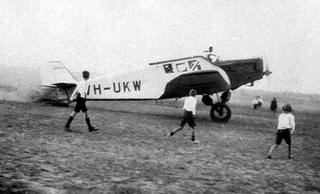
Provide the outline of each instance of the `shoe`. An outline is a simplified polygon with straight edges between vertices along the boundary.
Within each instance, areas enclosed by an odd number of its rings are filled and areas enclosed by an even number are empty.
[[[267,157],[268,159],[272,159],[271,155],[268,155]]]
[[[90,129],[89,127],[89,132],[98,131],[100,129],[97,127],[91,127]]]
[[[90,129],[89,127],[89,132],[98,131],[100,129],[97,127],[91,127]]]
[[[71,127],[65,127],[65,130],[69,132],[75,132],[69,128]]]
[[[196,143],[200,143],[200,141],[194,140],[191,142]]]
[[[293,157],[291,156],[289,157],[287,158],[289,159],[293,159]]]
[[[170,140],[172,136],[170,131],[169,133],[168,131],[167,136]]]

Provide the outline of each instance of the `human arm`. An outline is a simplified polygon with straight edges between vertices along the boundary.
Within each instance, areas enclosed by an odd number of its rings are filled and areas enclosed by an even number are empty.
[[[196,98],[193,98],[192,105],[191,104],[193,116],[194,119],[196,116],[196,106],[197,102]]]
[[[78,92],[78,85],[75,90],[73,92],[69,100],[69,104],[70,103],[74,101],[76,96]]]
[[[194,119],[196,115],[196,111],[195,108],[192,110],[193,115]]]
[[[290,118],[290,123],[291,129],[290,134],[294,134],[293,133],[295,130],[295,120],[293,114]]]

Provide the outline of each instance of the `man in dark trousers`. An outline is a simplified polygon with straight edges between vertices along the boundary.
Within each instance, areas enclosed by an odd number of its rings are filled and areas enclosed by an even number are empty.
[[[65,130],[71,132],[73,132],[74,131],[70,129],[70,125],[73,120],[77,114],[78,112],[79,114],[80,110],[85,114],[85,120],[88,126],[89,132],[91,132],[99,130],[99,128],[95,127],[92,126],[90,121],[89,114],[88,110],[85,103],[86,103],[87,82],[90,76],[90,73],[87,71],[83,71],[82,75],[84,80],[83,80],[78,83],[76,88],[72,95],[71,95],[69,103],[75,100],[76,100],[76,105],[68,120],[66,125],[65,126]]]
[[[183,110],[183,117],[178,127],[173,130],[173,131],[168,133],[167,136],[171,138],[174,134],[183,129],[184,125],[187,123],[192,130],[191,139],[191,141],[195,143],[199,143],[199,141],[196,141],[195,138],[195,127],[196,125],[194,120],[196,113],[196,106],[197,102],[196,95],[196,90],[192,89],[191,89],[189,93],[189,97],[185,99]]]

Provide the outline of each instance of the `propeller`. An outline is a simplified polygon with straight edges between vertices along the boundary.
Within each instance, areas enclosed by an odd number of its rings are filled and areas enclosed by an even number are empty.
[[[269,59],[268,61],[269,57],[268,59],[267,55],[268,57],[266,47],[264,51],[264,56],[266,57],[264,61],[265,69],[264,67],[263,75],[266,75],[267,77],[271,74],[273,73],[269,70]]]
[[[273,79],[269,76],[273,73],[269,70],[269,60],[266,59],[264,64],[265,68],[264,66],[263,76],[264,75],[268,76],[266,77],[266,81],[267,85],[269,85],[271,81],[270,79]]]
[[[269,64],[267,61],[265,64],[265,71],[263,73],[264,75],[268,76],[273,73],[269,70]]]

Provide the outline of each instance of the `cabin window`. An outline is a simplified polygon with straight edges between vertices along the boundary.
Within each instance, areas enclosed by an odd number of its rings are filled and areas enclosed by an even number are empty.
[[[167,73],[174,73],[173,70],[172,64],[166,64],[164,65],[163,66],[166,74]]]

